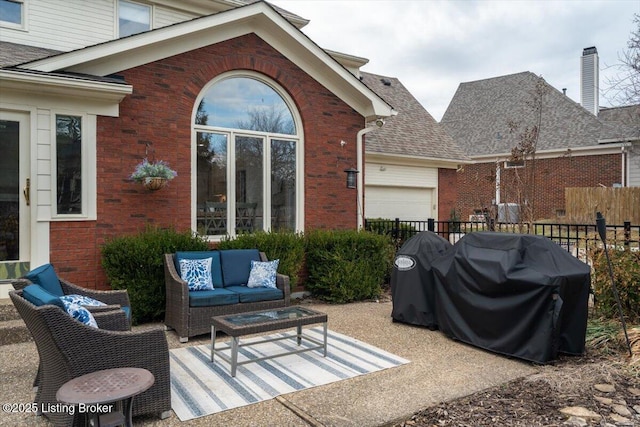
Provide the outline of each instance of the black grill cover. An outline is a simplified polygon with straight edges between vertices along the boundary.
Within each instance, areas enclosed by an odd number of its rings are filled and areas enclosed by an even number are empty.
[[[555,359],[558,351],[571,354],[580,354],[584,352],[590,282],[590,267],[547,238],[542,236],[489,232],[475,232],[464,237],[432,265],[435,281],[436,317],[440,331],[453,338],[492,351],[540,363]]]
[[[434,278],[431,269],[432,262],[452,247],[448,241],[434,233],[427,231],[417,234],[405,242],[397,252],[391,276],[391,288],[393,305],[392,314],[393,320],[415,325],[424,326],[433,329],[437,329],[434,307]]]

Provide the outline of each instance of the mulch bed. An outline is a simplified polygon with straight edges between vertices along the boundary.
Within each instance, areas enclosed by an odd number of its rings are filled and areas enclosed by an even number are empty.
[[[629,409],[640,404],[640,397],[632,392],[629,388],[640,388],[640,373],[627,365],[622,354],[615,357],[561,357],[552,364],[541,367],[541,372],[528,377],[523,378],[452,401],[442,403],[419,412],[409,419],[393,427],[417,426],[421,427],[442,426],[470,427],[483,426],[566,426],[567,417],[559,412],[561,408],[572,406],[581,406],[599,414],[604,418],[599,420],[587,420],[589,426],[601,426],[603,421],[617,425],[611,418],[612,408],[595,399],[595,396],[607,397],[615,401],[624,401]],[[615,392],[604,394],[595,389],[593,385],[606,383],[615,385]],[[640,418],[635,418],[636,425],[640,425]]]

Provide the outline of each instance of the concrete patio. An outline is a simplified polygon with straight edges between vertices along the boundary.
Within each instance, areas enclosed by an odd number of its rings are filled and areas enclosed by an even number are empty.
[[[309,307],[329,314],[329,329],[353,337],[408,359],[411,363],[398,367],[282,396],[272,400],[199,418],[183,423],[173,413],[164,421],[154,417],[141,417],[133,419],[137,426],[200,426],[223,425],[247,426],[384,426],[410,417],[413,413],[442,401],[454,399],[534,373],[537,368],[532,364],[496,355],[448,339],[440,332],[393,322],[390,316],[393,304],[389,301],[332,305],[309,303]],[[38,356],[33,342],[2,345],[2,363],[0,367],[2,382],[0,397],[3,403],[31,403],[33,398],[32,384],[38,365]],[[51,425],[46,419],[27,413],[12,414],[4,412],[0,415],[0,426]],[[173,331],[167,331],[167,337],[170,348],[208,343],[210,338],[205,334],[182,345]],[[139,328],[162,328],[162,324],[151,324]]]

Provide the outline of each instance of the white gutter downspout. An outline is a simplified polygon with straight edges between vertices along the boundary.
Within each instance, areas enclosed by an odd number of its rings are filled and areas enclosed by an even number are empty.
[[[501,201],[501,168],[500,161],[496,159],[496,171],[495,192],[495,206],[500,205]]]
[[[627,152],[626,147],[621,147],[622,154],[621,164],[622,162],[622,169],[621,186],[626,188],[629,184],[628,171],[628,156]]]
[[[364,222],[363,214],[364,204],[364,181],[363,174],[364,176],[363,155],[363,136],[367,133],[383,126],[384,124],[384,120],[380,118],[375,121],[375,125],[373,126],[366,127],[358,131],[357,136],[357,143],[356,147],[357,153],[357,163],[356,168],[359,172],[357,175],[357,228],[359,230],[363,228]]]

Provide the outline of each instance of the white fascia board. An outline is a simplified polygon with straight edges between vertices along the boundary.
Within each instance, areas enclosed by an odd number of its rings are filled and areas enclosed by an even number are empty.
[[[357,56],[335,51],[330,50],[326,49],[325,52],[327,53],[339,62],[345,65],[346,67],[359,68],[365,65],[369,62],[369,59]]]
[[[44,74],[32,74],[25,72],[14,71],[5,69],[0,69],[0,89],[3,91],[13,91],[51,95],[57,95],[69,97],[77,97],[115,103],[119,103],[125,96],[131,94],[134,88],[130,85],[79,79],[54,75]]]
[[[377,152],[366,151],[365,156],[365,162],[380,162],[390,164],[412,166],[427,166],[448,169],[457,169],[458,166],[462,164],[469,164],[474,163],[470,160],[450,159],[445,159],[432,157],[408,155],[388,154]]]
[[[540,150],[536,151],[535,156],[536,159],[545,159],[569,156],[585,156],[596,155],[619,154],[623,148],[630,146],[631,144],[627,142],[618,143],[594,146],[566,148],[560,149],[554,149]],[[488,161],[503,161],[508,159],[511,155],[511,153],[493,153],[495,154],[477,155],[470,155],[471,159],[476,163],[484,163]]]
[[[247,34],[254,33],[264,40],[320,83],[365,117],[366,121],[392,116],[395,110],[322,49],[265,3],[259,2],[251,5],[197,19],[66,53],[26,64],[22,68],[48,72],[62,70],[100,76],[105,76],[182,53],[221,42]]]

